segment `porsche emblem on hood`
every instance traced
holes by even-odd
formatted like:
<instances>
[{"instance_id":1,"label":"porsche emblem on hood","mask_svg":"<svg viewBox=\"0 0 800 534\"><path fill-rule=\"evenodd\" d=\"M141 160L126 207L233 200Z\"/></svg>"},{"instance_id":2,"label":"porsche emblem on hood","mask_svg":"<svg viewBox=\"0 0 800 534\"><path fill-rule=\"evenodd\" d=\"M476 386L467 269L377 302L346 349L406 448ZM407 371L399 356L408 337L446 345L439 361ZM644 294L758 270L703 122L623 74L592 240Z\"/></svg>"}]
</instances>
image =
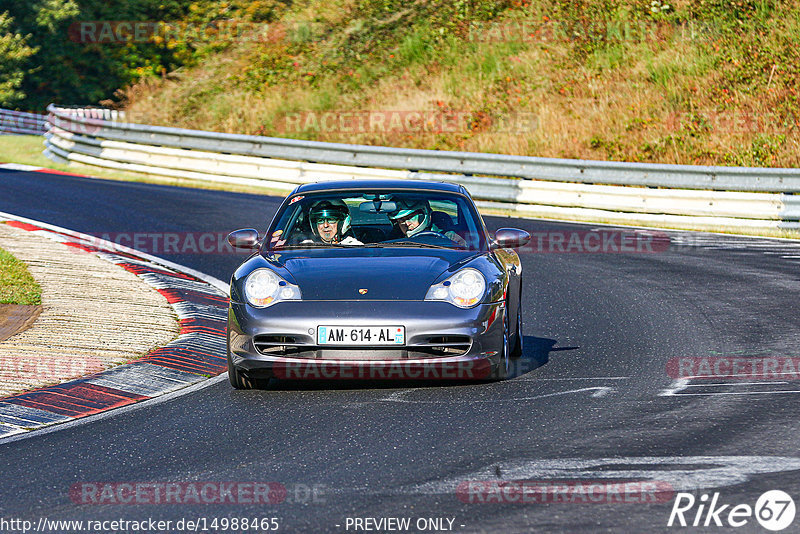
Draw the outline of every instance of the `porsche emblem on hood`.
<instances>
[{"instance_id":1,"label":"porsche emblem on hood","mask_svg":"<svg viewBox=\"0 0 800 534\"><path fill-rule=\"evenodd\" d=\"M368 289L364 288L358 290L359 294L364 295L368 292Z\"/></svg>"}]
</instances>

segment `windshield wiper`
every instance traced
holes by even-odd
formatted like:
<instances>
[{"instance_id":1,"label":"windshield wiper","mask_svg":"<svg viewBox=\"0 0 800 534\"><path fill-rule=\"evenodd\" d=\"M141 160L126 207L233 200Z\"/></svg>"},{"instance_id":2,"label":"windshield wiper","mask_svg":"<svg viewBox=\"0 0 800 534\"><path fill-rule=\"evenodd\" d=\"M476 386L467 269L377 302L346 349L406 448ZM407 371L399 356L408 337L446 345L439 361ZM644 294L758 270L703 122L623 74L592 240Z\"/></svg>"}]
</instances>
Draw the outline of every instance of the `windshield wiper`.
<instances>
[{"instance_id":1,"label":"windshield wiper","mask_svg":"<svg viewBox=\"0 0 800 534\"><path fill-rule=\"evenodd\" d=\"M340 248L352 248L357 245L347 245L335 243L324 243L308 242L310 243L287 245L282 245L278 247L274 247L273 250L303 249L308 248L331 248L335 247Z\"/></svg>"},{"instance_id":2,"label":"windshield wiper","mask_svg":"<svg viewBox=\"0 0 800 534\"><path fill-rule=\"evenodd\" d=\"M461 249L465 248L458 245L449 246L415 242L405 241L398 242L376 243L363 245L366 247L379 248L402 247L432 248L441 249Z\"/></svg>"}]
</instances>

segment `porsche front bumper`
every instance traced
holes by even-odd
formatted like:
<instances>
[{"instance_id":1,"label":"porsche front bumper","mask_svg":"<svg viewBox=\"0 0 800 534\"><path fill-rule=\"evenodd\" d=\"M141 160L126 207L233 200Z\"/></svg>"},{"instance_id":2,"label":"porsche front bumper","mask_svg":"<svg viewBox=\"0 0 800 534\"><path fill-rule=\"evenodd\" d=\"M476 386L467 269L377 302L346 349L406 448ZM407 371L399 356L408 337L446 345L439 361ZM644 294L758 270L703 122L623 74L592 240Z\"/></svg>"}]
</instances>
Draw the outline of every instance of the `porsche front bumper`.
<instances>
[{"instance_id":1,"label":"porsche front bumper","mask_svg":"<svg viewBox=\"0 0 800 534\"><path fill-rule=\"evenodd\" d=\"M261 310L244 303L232 302L229 309L228 328L228 356L235 367L249 376L271 376L302 379L323 378L476 379L488 378L502 359L504 302L484 304L468 309L462 309L445 302L367 300L363 301L286 301ZM321 325L361 326L404 326L406 343L402 346L377 347L351 346L318 346L316 338L317 328Z\"/></svg>"}]
</instances>

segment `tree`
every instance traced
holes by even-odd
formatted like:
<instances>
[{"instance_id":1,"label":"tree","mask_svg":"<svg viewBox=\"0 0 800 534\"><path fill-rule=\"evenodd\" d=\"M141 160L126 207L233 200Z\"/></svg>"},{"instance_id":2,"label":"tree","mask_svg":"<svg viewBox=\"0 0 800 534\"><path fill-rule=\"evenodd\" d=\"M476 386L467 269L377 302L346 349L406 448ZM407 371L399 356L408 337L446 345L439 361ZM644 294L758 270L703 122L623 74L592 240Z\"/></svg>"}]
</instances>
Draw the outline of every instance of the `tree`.
<instances>
[{"instance_id":1,"label":"tree","mask_svg":"<svg viewBox=\"0 0 800 534\"><path fill-rule=\"evenodd\" d=\"M13 31L13 21L8 12L0 13L0 107L13 107L25 97L25 93L19 90L24 78L23 69L27 59L35 53L36 49L27 45L27 38Z\"/></svg>"},{"instance_id":2,"label":"tree","mask_svg":"<svg viewBox=\"0 0 800 534\"><path fill-rule=\"evenodd\" d=\"M75 105L91 105L112 98L118 90L149 76L160 76L185 65L192 65L208 54L229 45L229 41L205 35L205 30L214 27L217 21L244 20L273 20L289 0L115 0L2 0L3 9L9 10L0 32L0 90L9 93L2 101L16 101L28 109L42 112L48 103ZM187 23L195 32L183 32L175 39L166 38L157 32L149 38L120 39L117 34L110 40L82 39L81 24L100 26L115 22L151 22L162 26L175 22L178 29Z\"/></svg>"}]
</instances>

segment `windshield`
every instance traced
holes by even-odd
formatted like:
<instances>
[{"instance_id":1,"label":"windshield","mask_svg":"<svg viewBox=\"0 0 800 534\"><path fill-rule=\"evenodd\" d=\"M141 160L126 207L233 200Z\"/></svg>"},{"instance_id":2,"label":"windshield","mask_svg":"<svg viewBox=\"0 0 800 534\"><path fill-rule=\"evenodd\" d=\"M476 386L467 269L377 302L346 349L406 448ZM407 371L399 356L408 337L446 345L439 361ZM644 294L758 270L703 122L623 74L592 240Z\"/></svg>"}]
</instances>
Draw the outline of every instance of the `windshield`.
<instances>
[{"instance_id":1,"label":"windshield","mask_svg":"<svg viewBox=\"0 0 800 534\"><path fill-rule=\"evenodd\" d=\"M482 250L486 247L483 225L474 209L465 197L454 194L411 191L342 191L293 196L274 220L265 246L269 249L328 247L400 247L445 248L459 250Z\"/></svg>"}]
</instances>

